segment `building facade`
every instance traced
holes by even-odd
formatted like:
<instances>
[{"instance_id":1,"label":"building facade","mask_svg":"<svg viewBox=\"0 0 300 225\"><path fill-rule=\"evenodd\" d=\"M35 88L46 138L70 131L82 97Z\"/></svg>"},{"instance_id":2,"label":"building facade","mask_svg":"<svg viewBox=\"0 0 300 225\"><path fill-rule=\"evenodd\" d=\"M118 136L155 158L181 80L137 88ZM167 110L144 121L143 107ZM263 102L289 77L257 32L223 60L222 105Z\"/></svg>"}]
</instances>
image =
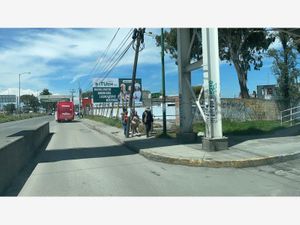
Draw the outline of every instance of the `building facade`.
<instances>
[{"instance_id":1,"label":"building facade","mask_svg":"<svg viewBox=\"0 0 300 225\"><path fill-rule=\"evenodd\" d=\"M16 107L17 102L16 102L17 100L16 95L0 95L0 110L3 111L5 105L12 104L14 104Z\"/></svg>"},{"instance_id":2,"label":"building facade","mask_svg":"<svg viewBox=\"0 0 300 225\"><path fill-rule=\"evenodd\" d=\"M276 86L274 85L258 85L257 88L257 98L262 99L268 100L272 100L276 99Z\"/></svg>"}]
</instances>

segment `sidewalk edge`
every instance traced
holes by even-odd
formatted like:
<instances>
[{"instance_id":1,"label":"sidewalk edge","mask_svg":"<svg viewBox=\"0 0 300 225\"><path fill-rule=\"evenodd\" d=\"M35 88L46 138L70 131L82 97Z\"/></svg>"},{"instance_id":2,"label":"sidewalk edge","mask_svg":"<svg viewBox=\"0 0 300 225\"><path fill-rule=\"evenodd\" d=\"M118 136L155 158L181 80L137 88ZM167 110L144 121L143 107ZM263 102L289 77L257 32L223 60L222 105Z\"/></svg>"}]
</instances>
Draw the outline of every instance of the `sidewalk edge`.
<instances>
[{"instance_id":1,"label":"sidewalk edge","mask_svg":"<svg viewBox=\"0 0 300 225\"><path fill-rule=\"evenodd\" d=\"M217 160L207 160L197 159L181 158L177 158L159 154L151 153L146 150L140 150L140 154L149 159L156 161L172 164L183 165L188 166L199 167L222 168L240 168L253 167L267 165L286 161L295 159L300 157L300 152L290 154L280 155L265 157L257 158L242 160L229 160L225 161Z\"/></svg>"},{"instance_id":2,"label":"sidewalk edge","mask_svg":"<svg viewBox=\"0 0 300 225\"><path fill-rule=\"evenodd\" d=\"M103 130L98 128L94 125L86 124L86 125L102 134L106 135L113 140L127 147L133 151L138 153L148 159L155 161L171 164L188 166L199 167L222 168L240 168L253 167L267 165L286 161L295 159L300 157L300 151L289 154L285 154L256 158L241 160L229 160L225 161L219 160L192 159L188 158L177 158L161 154L154 153L144 149L141 150L132 144L121 139Z\"/></svg>"}]
</instances>

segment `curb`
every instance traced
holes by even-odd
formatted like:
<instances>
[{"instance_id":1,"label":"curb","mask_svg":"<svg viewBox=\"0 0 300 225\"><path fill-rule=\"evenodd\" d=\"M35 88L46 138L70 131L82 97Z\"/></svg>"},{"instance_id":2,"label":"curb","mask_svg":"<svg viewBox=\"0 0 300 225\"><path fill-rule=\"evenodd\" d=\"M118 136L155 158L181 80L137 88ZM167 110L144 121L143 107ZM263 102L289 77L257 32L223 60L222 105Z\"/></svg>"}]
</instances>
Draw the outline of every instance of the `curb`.
<instances>
[{"instance_id":1,"label":"curb","mask_svg":"<svg viewBox=\"0 0 300 225\"><path fill-rule=\"evenodd\" d=\"M140 154L147 158L151 160L172 164L189 166L198 167L223 168L240 168L253 167L273 164L275 163L287 161L295 159L300 157L300 152L298 152L291 154L282 155L266 157L257 158L242 160L230 160L226 161L216 160L205 160L197 159L181 158L177 158L159 154L151 153L146 150L140 150Z\"/></svg>"},{"instance_id":2,"label":"curb","mask_svg":"<svg viewBox=\"0 0 300 225\"><path fill-rule=\"evenodd\" d=\"M127 142L122 140L107 132L102 129L100 129L93 125L85 124L89 127L93 129L119 143L127 147L131 150L138 153L146 158L154 161L166 163L170 164L197 167L222 168L240 168L253 167L273 164L276 163L283 162L295 159L300 157L300 152L295 152L291 154L286 154L256 158L247 159L243 160L226 160L228 161L216 160L195 159L189 158L177 158L157 153L158 152L151 152L147 150L141 150L135 146Z\"/></svg>"}]
</instances>

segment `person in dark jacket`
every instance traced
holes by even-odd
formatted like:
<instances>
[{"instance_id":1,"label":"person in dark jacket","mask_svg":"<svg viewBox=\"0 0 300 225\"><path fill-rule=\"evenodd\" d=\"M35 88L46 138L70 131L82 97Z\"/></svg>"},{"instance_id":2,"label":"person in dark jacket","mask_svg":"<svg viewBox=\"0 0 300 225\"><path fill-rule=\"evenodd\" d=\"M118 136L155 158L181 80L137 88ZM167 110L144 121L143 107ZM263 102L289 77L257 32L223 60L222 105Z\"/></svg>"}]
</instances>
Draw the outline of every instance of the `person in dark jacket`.
<instances>
[{"instance_id":1,"label":"person in dark jacket","mask_svg":"<svg viewBox=\"0 0 300 225\"><path fill-rule=\"evenodd\" d=\"M142 119L143 123L145 126L146 134L148 138L149 136L149 132L150 132L153 121L153 116L151 111L149 107L147 107L143 113L142 115Z\"/></svg>"}]
</instances>

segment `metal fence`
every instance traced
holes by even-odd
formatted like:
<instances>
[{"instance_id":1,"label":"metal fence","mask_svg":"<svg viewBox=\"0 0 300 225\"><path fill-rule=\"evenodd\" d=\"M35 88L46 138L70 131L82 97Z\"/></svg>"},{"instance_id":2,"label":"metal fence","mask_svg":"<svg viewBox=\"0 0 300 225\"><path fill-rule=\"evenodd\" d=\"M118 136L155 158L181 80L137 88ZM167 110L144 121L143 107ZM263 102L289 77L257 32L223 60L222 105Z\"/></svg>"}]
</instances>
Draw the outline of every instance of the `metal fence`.
<instances>
[{"instance_id":1,"label":"metal fence","mask_svg":"<svg viewBox=\"0 0 300 225\"><path fill-rule=\"evenodd\" d=\"M281 111L281 125L283 125L285 123L290 123L290 126L295 125L300 123L300 106L296 106L298 107L294 107Z\"/></svg>"}]
</instances>

